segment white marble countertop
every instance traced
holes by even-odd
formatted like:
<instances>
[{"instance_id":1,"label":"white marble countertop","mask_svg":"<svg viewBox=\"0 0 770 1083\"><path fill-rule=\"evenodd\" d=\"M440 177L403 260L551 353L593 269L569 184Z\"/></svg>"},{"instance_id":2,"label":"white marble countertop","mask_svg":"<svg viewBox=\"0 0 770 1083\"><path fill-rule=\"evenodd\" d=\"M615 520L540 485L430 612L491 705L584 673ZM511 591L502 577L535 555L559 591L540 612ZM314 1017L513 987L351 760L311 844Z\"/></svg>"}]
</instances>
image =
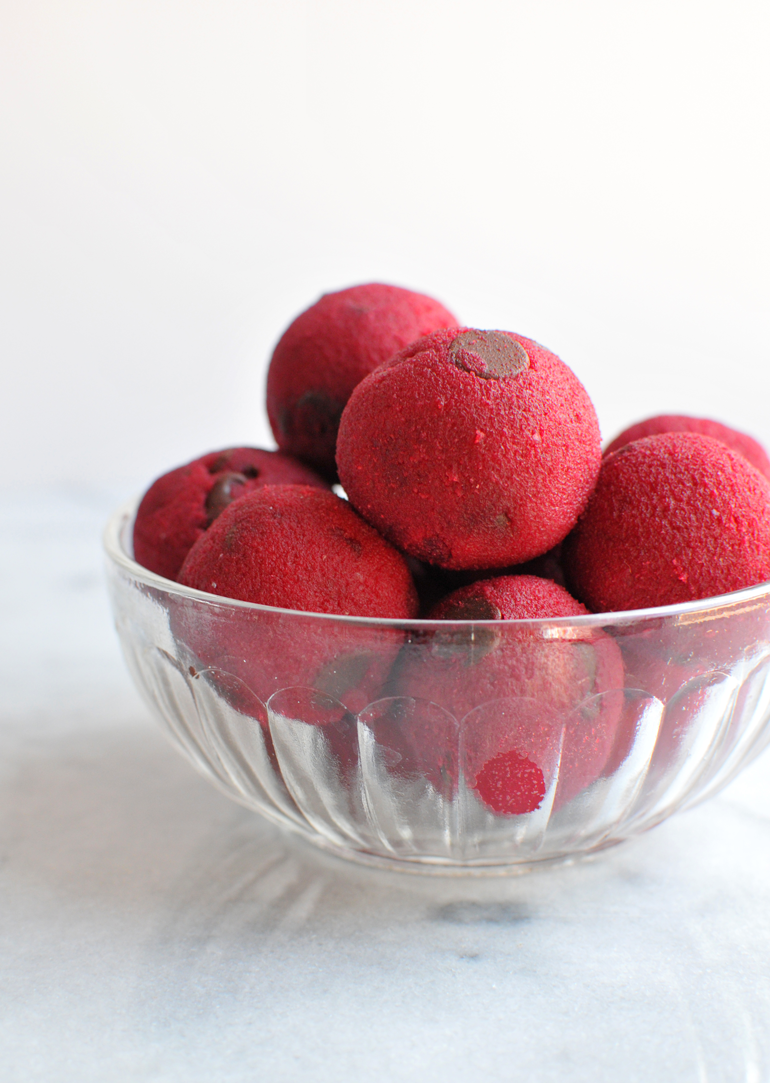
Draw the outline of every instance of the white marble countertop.
<instances>
[{"instance_id":1,"label":"white marble countertop","mask_svg":"<svg viewBox=\"0 0 770 1083\"><path fill-rule=\"evenodd\" d=\"M35 491L3 494L1 523L3 707L0 737L0 1080L276 1081L591 1081L748 1081L770 1079L770 757L761 758L719 796L642 837L587 861L511 878L433 878L358 868L315 850L225 799L170 748L130 684L111 624L102 577L98 535L113 501L107 493Z\"/></svg>"}]
</instances>

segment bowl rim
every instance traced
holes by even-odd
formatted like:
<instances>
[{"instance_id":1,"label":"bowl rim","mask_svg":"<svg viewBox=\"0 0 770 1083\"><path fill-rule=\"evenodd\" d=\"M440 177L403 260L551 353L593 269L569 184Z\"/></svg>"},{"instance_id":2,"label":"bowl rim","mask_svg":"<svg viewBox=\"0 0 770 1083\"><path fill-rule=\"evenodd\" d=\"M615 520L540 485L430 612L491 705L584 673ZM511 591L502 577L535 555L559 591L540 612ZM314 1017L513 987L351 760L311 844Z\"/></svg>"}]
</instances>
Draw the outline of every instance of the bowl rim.
<instances>
[{"instance_id":1,"label":"bowl rim","mask_svg":"<svg viewBox=\"0 0 770 1083\"><path fill-rule=\"evenodd\" d=\"M431 631L455 626L512 627L540 630L541 635L551 628L556 632L573 627L588 629L669 619L688 624L694 619L721 615L721 611L765 599L770 603L770 581L725 594L683 603L640 609L548 618L497 620L430 620L423 618L386 618L324 613L281 608L204 592L165 578L139 564L125 546L124 539L129 537L128 528L132 526L142 496L136 496L121 504L109 517L103 531L103 545L107 556L114 565L149 587L214 607L235 608L259 613L284 614L291 618L314 618L356 625Z\"/></svg>"}]
</instances>

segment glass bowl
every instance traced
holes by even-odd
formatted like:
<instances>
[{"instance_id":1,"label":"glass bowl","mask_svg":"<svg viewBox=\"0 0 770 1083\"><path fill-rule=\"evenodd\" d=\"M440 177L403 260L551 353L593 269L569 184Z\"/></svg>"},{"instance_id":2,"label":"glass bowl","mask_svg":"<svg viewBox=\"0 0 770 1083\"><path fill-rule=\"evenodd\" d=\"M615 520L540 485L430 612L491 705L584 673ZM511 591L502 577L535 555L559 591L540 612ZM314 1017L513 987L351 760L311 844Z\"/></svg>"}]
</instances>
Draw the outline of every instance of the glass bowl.
<instances>
[{"instance_id":1,"label":"glass bowl","mask_svg":"<svg viewBox=\"0 0 770 1083\"><path fill-rule=\"evenodd\" d=\"M703 601L639 611L533 621L399 621L311 614L225 599L180 586L141 567L130 556L134 503L113 514L105 533L110 591L119 638L132 676L172 739L198 770L234 799L346 858L408 869L463 872L523 870L540 862L560 860L613 845L718 791L763 748L770 737L770 583Z\"/></svg>"}]
</instances>

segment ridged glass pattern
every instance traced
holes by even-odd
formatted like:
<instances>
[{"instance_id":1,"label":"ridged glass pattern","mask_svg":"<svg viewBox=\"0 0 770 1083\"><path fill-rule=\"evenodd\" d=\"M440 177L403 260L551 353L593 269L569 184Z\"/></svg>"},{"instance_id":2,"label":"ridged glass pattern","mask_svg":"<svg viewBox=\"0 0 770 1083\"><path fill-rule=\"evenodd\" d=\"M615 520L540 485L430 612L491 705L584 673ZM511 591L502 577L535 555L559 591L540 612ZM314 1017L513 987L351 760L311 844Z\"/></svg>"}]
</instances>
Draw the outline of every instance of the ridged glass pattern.
<instances>
[{"instance_id":1,"label":"ridged glass pattern","mask_svg":"<svg viewBox=\"0 0 770 1083\"><path fill-rule=\"evenodd\" d=\"M721 788L766 745L770 733L770 586L685 606L551 621L458 623L375 621L304 614L233 602L179 587L137 566L127 552L131 510L122 510L111 519L105 535L111 596L120 640L133 678L172 739L197 769L233 798L340 854L363 861L456 871L525 866L607 847L649 827Z\"/></svg>"}]
</instances>

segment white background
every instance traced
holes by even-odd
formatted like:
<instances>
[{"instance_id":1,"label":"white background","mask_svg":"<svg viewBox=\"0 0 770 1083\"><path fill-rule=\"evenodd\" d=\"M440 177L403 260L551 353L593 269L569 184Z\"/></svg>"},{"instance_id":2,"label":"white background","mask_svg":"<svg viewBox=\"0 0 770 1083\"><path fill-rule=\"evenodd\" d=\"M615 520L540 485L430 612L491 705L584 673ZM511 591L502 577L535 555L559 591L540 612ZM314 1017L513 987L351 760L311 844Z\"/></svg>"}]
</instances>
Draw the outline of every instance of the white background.
<instances>
[{"instance_id":1,"label":"white background","mask_svg":"<svg viewBox=\"0 0 770 1083\"><path fill-rule=\"evenodd\" d=\"M10 479L132 487L210 448L247 442L272 446L262 403L269 351L288 322L322 292L370 279L394 282L434 294L469 324L522 331L553 348L574 368L595 400L605 438L645 414L679 411L717 417L770 442L768 332L770 10L765 2L557 0L249 0L3 0L0 4L0 352L0 454Z\"/></svg>"}]
</instances>

